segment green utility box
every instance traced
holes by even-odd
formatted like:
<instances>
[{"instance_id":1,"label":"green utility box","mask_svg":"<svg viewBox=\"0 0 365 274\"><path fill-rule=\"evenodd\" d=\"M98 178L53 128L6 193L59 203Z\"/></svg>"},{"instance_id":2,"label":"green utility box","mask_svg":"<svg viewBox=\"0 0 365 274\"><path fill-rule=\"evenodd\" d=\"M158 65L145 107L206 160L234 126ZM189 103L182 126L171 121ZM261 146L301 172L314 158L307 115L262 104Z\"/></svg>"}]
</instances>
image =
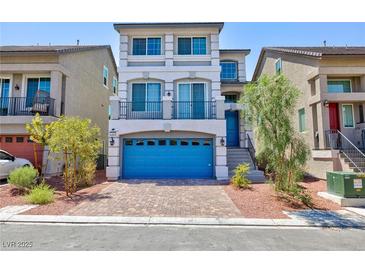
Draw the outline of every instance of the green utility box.
<instances>
[{"instance_id":1,"label":"green utility box","mask_svg":"<svg viewBox=\"0 0 365 274\"><path fill-rule=\"evenodd\" d=\"M365 178L364 174L362 174L351 172L339 172L333 171L335 172L327 172L327 192L339 196L347 198L365 198Z\"/></svg>"}]
</instances>

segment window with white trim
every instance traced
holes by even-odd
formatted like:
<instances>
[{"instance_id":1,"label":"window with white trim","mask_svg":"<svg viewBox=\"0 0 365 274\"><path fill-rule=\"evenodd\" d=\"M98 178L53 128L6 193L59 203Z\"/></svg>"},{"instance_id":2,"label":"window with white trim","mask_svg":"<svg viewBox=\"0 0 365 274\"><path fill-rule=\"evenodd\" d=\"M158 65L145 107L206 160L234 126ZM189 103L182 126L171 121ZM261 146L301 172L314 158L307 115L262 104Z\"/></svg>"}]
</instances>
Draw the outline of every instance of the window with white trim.
<instances>
[{"instance_id":1,"label":"window with white trim","mask_svg":"<svg viewBox=\"0 0 365 274\"><path fill-rule=\"evenodd\" d=\"M178 55L206 55L207 53L207 41L206 37L178 37Z\"/></svg>"},{"instance_id":2,"label":"window with white trim","mask_svg":"<svg viewBox=\"0 0 365 274\"><path fill-rule=\"evenodd\" d=\"M221 71L221 75L220 73L221 80L231 80L229 81L237 80L238 73L237 72L237 62L231 61L222 61L221 63L220 61Z\"/></svg>"},{"instance_id":3,"label":"window with white trim","mask_svg":"<svg viewBox=\"0 0 365 274\"><path fill-rule=\"evenodd\" d=\"M135 55L161 55L161 38L159 37L150 37L146 38L133 38L132 45L132 54Z\"/></svg>"},{"instance_id":4,"label":"window with white trim","mask_svg":"<svg viewBox=\"0 0 365 274\"><path fill-rule=\"evenodd\" d=\"M304 132L306 130L305 115L305 109L303 108L298 110L299 126L299 132Z\"/></svg>"},{"instance_id":5,"label":"window with white trim","mask_svg":"<svg viewBox=\"0 0 365 274\"><path fill-rule=\"evenodd\" d=\"M106 87L108 87L108 69L104 64L103 71L103 85Z\"/></svg>"},{"instance_id":6,"label":"window with white trim","mask_svg":"<svg viewBox=\"0 0 365 274\"><path fill-rule=\"evenodd\" d=\"M351 104L343 104L342 107L343 125L344 128L352 128L356 125L354 125L354 120L353 105Z\"/></svg>"},{"instance_id":7,"label":"window with white trim","mask_svg":"<svg viewBox=\"0 0 365 274\"><path fill-rule=\"evenodd\" d=\"M282 60L283 59L279 58L275 61L275 70L277 74L280 74L282 71Z\"/></svg>"},{"instance_id":8,"label":"window with white trim","mask_svg":"<svg viewBox=\"0 0 365 274\"><path fill-rule=\"evenodd\" d=\"M113 81L112 83L113 93L116 94L118 90L118 82L116 77L114 75L113 78L112 82Z\"/></svg>"},{"instance_id":9,"label":"window with white trim","mask_svg":"<svg viewBox=\"0 0 365 274\"><path fill-rule=\"evenodd\" d=\"M132 111L160 111L161 91L161 83L154 83L150 82L148 83L132 83Z\"/></svg>"},{"instance_id":10,"label":"window with white trim","mask_svg":"<svg viewBox=\"0 0 365 274\"><path fill-rule=\"evenodd\" d=\"M352 91L351 88L351 80L328 80L327 83L327 88L329 93L349 93Z\"/></svg>"}]
</instances>

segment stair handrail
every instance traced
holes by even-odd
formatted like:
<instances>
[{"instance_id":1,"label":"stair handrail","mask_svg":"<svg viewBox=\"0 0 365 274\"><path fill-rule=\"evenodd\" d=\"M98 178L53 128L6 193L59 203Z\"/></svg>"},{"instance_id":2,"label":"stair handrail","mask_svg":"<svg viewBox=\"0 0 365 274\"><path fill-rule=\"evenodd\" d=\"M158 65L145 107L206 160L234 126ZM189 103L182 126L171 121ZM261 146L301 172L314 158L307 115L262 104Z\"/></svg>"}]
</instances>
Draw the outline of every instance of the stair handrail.
<instances>
[{"instance_id":1,"label":"stair handrail","mask_svg":"<svg viewBox=\"0 0 365 274\"><path fill-rule=\"evenodd\" d=\"M347 141L352 147L354 149L364 158L364 163L365 161L365 154L356 146L340 131L338 129L337 131L343 139ZM348 156L344 150L343 145L342 143L341 146L341 150L342 152L347 158L360 172L365 170L364 169L364 168L359 167L351 158L349 155Z\"/></svg>"},{"instance_id":2,"label":"stair handrail","mask_svg":"<svg viewBox=\"0 0 365 274\"><path fill-rule=\"evenodd\" d=\"M253 163L255 169L257 169L257 164L255 154L255 149L250 137L248 136L250 135L246 134L247 138L247 140L248 150Z\"/></svg>"}]
</instances>

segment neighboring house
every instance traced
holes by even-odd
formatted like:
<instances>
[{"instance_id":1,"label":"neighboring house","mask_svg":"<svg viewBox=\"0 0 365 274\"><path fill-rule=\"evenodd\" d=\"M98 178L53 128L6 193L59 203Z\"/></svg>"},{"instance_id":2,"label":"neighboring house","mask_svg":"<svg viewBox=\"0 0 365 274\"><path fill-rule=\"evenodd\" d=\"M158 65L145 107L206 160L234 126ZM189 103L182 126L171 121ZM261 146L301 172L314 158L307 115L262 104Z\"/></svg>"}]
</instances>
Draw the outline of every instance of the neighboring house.
<instances>
[{"instance_id":1,"label":"neighboring house","mask_svg":"<svg viewBox=\"0 0 365 274\"><path fill-rule=\"evenodd\" d=\"M364 153L365 143L365 121L364 117L365 107L365 47L271 47L262 49L253 77L254 81L264 74L273 75L277 73L283 73L301 92L293 119L295 127L311 148L311 158L308 164L308 172L320 178L325 178L326 171L343 170L365 171L365 157Z\"/></svg>"},{"instance_id":2,"label":"neighboring house","mask_svg":"<svg viewBox=\"0 0 365 274\"><path fill-rule=\"evenodd\" d=\"M50 123L62 115L77 116L91 119L94 124L101 128L101 136L104 142L108 139L108 126L109 98L112 94L117 92L117 70L115 62L110 46L69 46L0 46L0 147L16 156L29 159L38 167L47 157L40 147L36 146L39 159L35 159L34 150L34 144L30 140L24 125L31 122L35 113L39 113L46 124ZM63 169L60 161L53 161L48 166L47 173L59 173Z\"/></svg>"},{"instance_id":3,"label":"neighboring house","mask_svg":"<svg viewBox=\"0 0 365 274\"><path fill-rule=\"evenodd\" d=\"M112 180L123 178L207 178L228 179L229 169L233 169L239 162L247 161L253 165L246 146L245 126L238 114L239 108L235 102L243 91L243 87L246 82L245 67L245 57L250 51L245 49L239 50L219 50L219 35L224 23L132 23L130 24L115 24L114 28L120 35L119 95L111 97L111 119L109 124L110 140L107 177Z\"/></svg>"}]
</instances>

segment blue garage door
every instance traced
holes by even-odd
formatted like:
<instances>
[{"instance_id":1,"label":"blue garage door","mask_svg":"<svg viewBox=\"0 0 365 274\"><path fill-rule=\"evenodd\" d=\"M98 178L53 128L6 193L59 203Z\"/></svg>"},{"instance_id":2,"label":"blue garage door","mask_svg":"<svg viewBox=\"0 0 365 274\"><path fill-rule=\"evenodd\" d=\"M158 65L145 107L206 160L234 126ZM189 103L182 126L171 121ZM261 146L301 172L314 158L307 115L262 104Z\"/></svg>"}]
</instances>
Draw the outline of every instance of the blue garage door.
<instances>
[{"instance_id":1,"label":"blue garage door","mask_svg":"<svg viewBox=\"0 0 365 274\"><path fill-rule=\"evenodd\" d=\"M212 139L205 139L201 138L199 139L124 139L123 144L123 155L122 178L132 179L133 178L145 179L162 178L213 178L213 143Z\"/></svg>"}]
</instances>

